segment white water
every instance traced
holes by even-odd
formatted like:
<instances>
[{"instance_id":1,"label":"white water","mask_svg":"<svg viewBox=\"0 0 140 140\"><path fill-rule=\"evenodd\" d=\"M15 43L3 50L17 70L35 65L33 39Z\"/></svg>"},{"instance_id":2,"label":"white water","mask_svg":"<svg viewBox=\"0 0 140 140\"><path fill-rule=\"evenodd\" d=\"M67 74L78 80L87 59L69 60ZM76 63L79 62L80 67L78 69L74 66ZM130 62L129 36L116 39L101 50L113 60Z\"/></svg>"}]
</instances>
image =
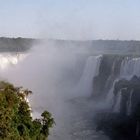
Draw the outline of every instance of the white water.
<instances>
[{"instance_id":1,"label":"white water","mask_svg":"<svg viewBox=\"0 0 140 140\"><path fill-rule=\"evenodd\" d=\"M18 64L18 62L23 60L27 55L28 54L15 54L7 53L4 53L0 54L0 70L4 70L14 65Z\"/></svg>"},{"instance_id":2,"label":"white water","mask_svg":"<svg viewBox=\"0 0 140 140\"><path fill-rule=\"evenodd\" d=\"M35 111L33 115L38 117L42 110L47 109L52 113L54 117L57 125L49 139L56 140L54 139L63 140L72 140L72 138L79 140L83 138L87 137L88 140L102 140L106 139L104 136L95 132L91 121L92 120L89 116L92 111L93 115L94 109L89 110L89 103L86 101L84 104L80 102L80 105L71 104L68 100L76 97L89 97L93 91L92 87L93 83L93 77L98 75L100 63L102 57L101 55L95 56L89 56L86 61L84 69L78 69L82 74L79 81L75 86L71 80L75 78L73 73L77 74L75 70L79 61L77 58L76 54L72 54L68 52L63 51L57 52L54 48L46 50L42 52L33 53L27 57L22 57L22 55L16 56L18 55L0 55L0 72L3 78L17 85L21 85L30 89L35 93L30 99L31 105ZM139 67L140 69L140 58L135 58L129 59L127 58L122 61L120 75L116 78L123 78L121 77L129 78L135 74L135 75L139 76L140 74ZM116 104L114 108L115 113L120 111L121 95L119 92ZM108 103L110 101L110 107L113 102L113 86L107 96ZM131 94L128 106L128 112L130 112L132 95ZM93 108L94 104L91 104L90 108ZM75 95L70 91L75 91ZM26 59L18 59L20 58L24 58ZM85 113L88 116L84 116ZM65 53L65 57L63 56Z\"/></svg>"},{"instance_id":3,"label":"white water","mask_svg":"<svg viewBox=\"0 0 140 140\"><path fill-rule=\"evenodd\" d=\"M112 107L114 103L114 95L113 90L114 92L114 87L115 83L119 80L117 79L116 79L113 84L113 85L110 89L107 95L105 101L105 105L106 103L107 108L112 109Z\"/></svg>"},{"instance_id":4,"label":"white water","mask_svg":"<svg viewBox=\"0 0 140 140\"><path fill-rule=\"evenodd\" d=\"M121 96L121 90L117 95L117 99L116 103L114 107L114 110L112 111L119 113L120 111L120 106L122 94Z\"/></svg>"},{"instance_id":5,"label":"white water","mask_svg":"<svg viewBox=\"0 0 140 140\"><path fill-rule=\"evenodd\" d=\"M127 115L130 115L131 113L132 102L133 90L131 90L128 102L127 107Z\"/></svg>"},{"instance_id":6,"label":"white water","mask_svg":"<svg viewBox=\"0 0 140 140\"><path fill-rule=\"evenodd\" d=\"M114 81L113 85L114 85L117 80L117 79L121 79L124 78L128 80L130 80L134 75L139 76L140 76L140 57L136 58L134 58L126 57L122 62L121 64L120 73L118 77ZM113 106L114 96L113 92L114 86L113 86L112 86L109 92L109 95L107 95L107 99L106 99L108 103L106 104L112 104ZM120 109L121 96L119 92L118 94L120 95L117 96L117 100L114 110L114 112L118 112ZM132 92L130 95L128 107L128 114L130 113L131 109L130 110L131 106L131 102Z\"/></svg>"},{"instance_id":7,"label":"white water","mask_svg":"<svg viewBox=\"0 0 140 140\"><path fill-rule=\"evenodd\" d=\"M94 115L94 110L91 111L89 108L92 108L93 104L89 107L89 103L86 99L90 95L92 88L93 81L93 77L97 74L101 56L89 56L89 58L85 57L80 59L78 55L74 53L60 48L49 47L44 47L42 48L38 48L34 51L29 54L23 61L18 61L14 66L8 65L2 70L0 70L0 74L2 75L2 79L7 80L13 83L17 86L22 86L29 89L33 91L33 95L29 99L31 105L33 109L33 115L38 117L41 112L46 109L52 113L55 119L56 125L51 133L49 139L56 140L71 140L75 139L79 140L83 139L94 140L104 140L108 139L102 134L95 132L94 122L93 121L91 115ZM71 92L75 89L75 85L79 85L79 92L77 92L76 96ZM87 59L82 69L78 67L82 59ZM80 73L82 73L82 77L75 77ZM81 98L84 94L84 98L82 100ZM82 88L82 92L80 92L80 88ZM8 58L9 62L12 60ZM87 84L88 88L85 86ZM78 97L75 99L73 98Z\"/></svg>"},{"instance_id":8,"label":"white water","mask_svg":"<svg viewBox=\"0 0 140 140\"><path fill-rule=\"evenodd\" d=\"M89 97L93 91L93 78L98 75L100 63L102 57L101 55L93 56L89 56L87 59L83 69L78 69L78 72L82 73L82 76L77 79L77 84L73 84L73 80L70 79L75 79L76 71L78 67L77 65L79 62L76 55L72 53L63 51L61 50L60 52L53 48L52 49L44 50L40 52L34 52L27 57L23 54L19 55L19 56L11 54L0 54L0 69L1 77L17 85L21 85L30 89L35 93L30 99L30 103L34 110L33 115L38 117L42 110L47 109L52 113L55 119L57 125L54 129L53 133L51 133L50 139L55 140L66 140L64 139L70 140L75 139L80 140L87 137L87 140L104 140L105 138L103 135L96 133L94 128L94 124L92 120L91 114L94 114L93 104L89 105L89 101L81 101L80 97ZM114 85L117 79L123 78L130 79L134 75L140 76L140 58L125 58L122 62L120 70L120 74L115 80L113 85ZM107 96L107 101L110 107L112 106L114 97L113 90L114 87L112 86ZM120 112L121 93L119 92L117 96L117 100L114 108L114 112ZM129 99L127 113L130 114L131 110L131 104L132 92ZM73 99L78 96L77 100L81 103L77 103L77 101L71 103L68 99ZM112 68L114 70L114 63ZM103 104L106 105L107 103Z\"/></svg>"},{"instance_id":9,"label":"white water","mask_svg":"<svg viewBox=\"0 0 140 140\"><path fill-rule=\"evenodd\" d=\"M125 78L129 80L132 76L137 75L135 76L140 76L140 58L139 57L137 58L132 58L126 57L128 58L125 58L122 62L120 70L120 77L121 77Z\"/></svg>"},{"instance_id":10,"label":"white water","mask_svg":"<svg viewBox=\"0 0 140 140\"><path fill-rule=\"evenodd\" d=\"M80 93L81 97L82 95L85 96L90 96L93 92L93 78L98 75L100 63L102 56L103 55L100 55L96 56L89 56L86 62L85 69L84 67L83 73L77 85L76 84L76 88L74 92L76 93Z\"/></svg>"}]
</instances>

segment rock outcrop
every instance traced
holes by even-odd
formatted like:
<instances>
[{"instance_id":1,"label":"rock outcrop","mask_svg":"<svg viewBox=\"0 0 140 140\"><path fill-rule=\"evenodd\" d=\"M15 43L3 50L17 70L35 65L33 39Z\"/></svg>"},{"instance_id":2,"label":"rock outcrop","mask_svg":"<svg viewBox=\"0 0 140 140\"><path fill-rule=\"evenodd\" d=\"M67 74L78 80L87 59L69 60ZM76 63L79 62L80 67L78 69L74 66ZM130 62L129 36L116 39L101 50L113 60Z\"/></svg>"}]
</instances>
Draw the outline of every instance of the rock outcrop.
<instances>
[{"instance_id":1,"label":"rock outcrop","mask_svg":"<svg viewBox=\"0 0 140 140\"><path fill-rule=\"evenodd\" d=\"M140 77L137 77L135 74L130 80L122 79L121 79L115 83L114 88L113 95L114 93L114 102L112 108L113 109L117 101L117 95L119 94L121 95L119 108L119 112L113 112L113 110L109 112L103 112L97 115L96 118L97 126L97 130L101 130L105 132L106 134L110 136L112 140L139 140L140 138Z\"/></svg>"}]
</instances>

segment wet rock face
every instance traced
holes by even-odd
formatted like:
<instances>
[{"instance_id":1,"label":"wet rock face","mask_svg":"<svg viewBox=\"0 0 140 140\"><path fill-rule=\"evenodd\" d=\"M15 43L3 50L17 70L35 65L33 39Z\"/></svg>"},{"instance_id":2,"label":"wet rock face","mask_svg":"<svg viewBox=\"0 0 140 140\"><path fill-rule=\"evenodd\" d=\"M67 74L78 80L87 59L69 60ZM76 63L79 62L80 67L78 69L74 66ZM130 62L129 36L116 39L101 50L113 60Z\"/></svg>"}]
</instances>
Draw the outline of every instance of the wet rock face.
<instances>
[{"instance_id":1,"label":"wet rock face","mask_svg":"<svg viewBox=\"0 0 140 140\"><path fill-rule=\"evenodd\" d=\"M98 114L96 121L97 123L97 129L100 130L104 131L112 140L139 140L140 138L140 77L134 76L129 80L123 79L121 79L115 83L114 88L114 92L113 90L114 96L114 106L116 103L117 98L116 100L118 94L121 94L120 103L120 108L119 112L103 112L102 114ZM129 110L129 114L128 112Z\"/></svg>"},{"instance_id":2,"label":"wet rock face","mask_svg":"<svg viewBox=\"0 0 140 140\"><path fill-rule=\"evenodd\" d=\"M129 80L122 79L115 83L114 89L113 94L114 92L114 103L115 105L117 95L119 92L120 90L121 94L120 109L120 113L124 115L127 115L128 107L129 106L130 111L131 109L131 115L134 112L137 106L140 102L140 77L134 76ZM129 105L130 103L130 107Z\"/></svg>"}]
</instances>

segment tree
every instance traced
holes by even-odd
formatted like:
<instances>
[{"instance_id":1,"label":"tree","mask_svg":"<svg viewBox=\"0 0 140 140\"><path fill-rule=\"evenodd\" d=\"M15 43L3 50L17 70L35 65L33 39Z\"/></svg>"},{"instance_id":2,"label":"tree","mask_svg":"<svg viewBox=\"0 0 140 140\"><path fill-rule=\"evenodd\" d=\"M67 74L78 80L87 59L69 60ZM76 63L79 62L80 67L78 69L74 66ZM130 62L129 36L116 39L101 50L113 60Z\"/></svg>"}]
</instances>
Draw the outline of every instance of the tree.
<instances>
[{"instance_id":1,"label":"tree","mask_svg":"<svg viewBox=\"0 0 140 140\"><path fill-rule=\"evenodd\" d=\"M21 87L19 88L15 87L11 84L7 82L2 82L4 81L0 82L0 128L0 139L7 140L44 140L48 137L49 133L49 128L53 126L54 122L54 120L51 115L48 111L44 111L42 114L40 119L35 119L34 121L31 115L31 110L29 105L26 99L32 93L31 91L27 89L25 90Z\"/></svg>"},{"instance_id":2,"label":"tree","mask_svg":"<svg viewBox=\"0 0 140 140\"><path fill-rule=\"evenodd\" d=\"M55 124L53 117L52 119L52 115L47 111L45 111L40 115L42 116L42 120L41 121L43 125L41 132L46 138L49 134L49 128L53 126L54 122Z\"/></svg>"}]
</instances>

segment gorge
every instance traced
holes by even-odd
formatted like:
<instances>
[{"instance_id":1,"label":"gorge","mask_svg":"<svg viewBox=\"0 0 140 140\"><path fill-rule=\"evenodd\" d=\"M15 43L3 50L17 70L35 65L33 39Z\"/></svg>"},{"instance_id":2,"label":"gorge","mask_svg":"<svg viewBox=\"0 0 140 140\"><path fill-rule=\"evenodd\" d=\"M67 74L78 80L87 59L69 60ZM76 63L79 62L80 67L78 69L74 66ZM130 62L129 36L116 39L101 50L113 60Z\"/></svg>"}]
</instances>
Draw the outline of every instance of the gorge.
<instances>
[{"instance_id":1,"label":"gorge","mask_svg":"<svg viewBox=\"0 0 140 140\"><path fill-rule=\"evenodd\" d=\"M32 46L25 51L17 51L20 49L17 49L14 53L9 51L1 52L0 59L0 76L2 80L6 80L13 83L18 86L23 86L31 89L34 93L29 99L33 112L33 117L38 117L40 113L47 108L52 114L55 120L56 124L49 137L50 140L74 140L72 139L80 140L84 139L91 140L106 140L110 139L115 140L136 140L140 138L139 121L139 110L140 94L139 96L140 88L140 41L110 41L112 40L82 41L47 40L39 40L32 44L25 47ZM5 63L9 63L5 67Z\"/></svg>"}]
</instances>

